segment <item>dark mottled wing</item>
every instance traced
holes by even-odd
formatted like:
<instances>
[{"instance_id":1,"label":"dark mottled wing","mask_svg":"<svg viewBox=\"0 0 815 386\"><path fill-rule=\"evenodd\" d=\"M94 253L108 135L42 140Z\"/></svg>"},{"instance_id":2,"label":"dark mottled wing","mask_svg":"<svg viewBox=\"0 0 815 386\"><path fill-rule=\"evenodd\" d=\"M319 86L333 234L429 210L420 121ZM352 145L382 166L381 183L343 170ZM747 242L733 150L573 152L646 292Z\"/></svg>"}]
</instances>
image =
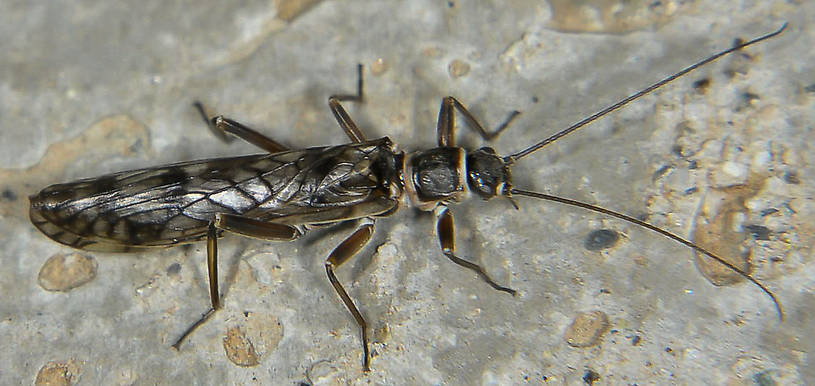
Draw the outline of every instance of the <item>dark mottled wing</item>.
<instances>
[{"instance_id":1,"label":"dark mottled wing","mask_svg":"<svg viewBox=\"0 0 815 386\"><path fill-rule=\"evenodd\" d=\"M396 157L389 139L384 138L363 143L230 158L203 160L117 173L96 178L49 186L31 198L30 217L33 224L50 238L63 244L87 250L115 252L193 242L206 239L206 229L216 213L239 214L257 219L294 225L327 223L379 214L395 208L396 199L388 190L393 184L392 170Z\"/></svg>"}]
</instances>

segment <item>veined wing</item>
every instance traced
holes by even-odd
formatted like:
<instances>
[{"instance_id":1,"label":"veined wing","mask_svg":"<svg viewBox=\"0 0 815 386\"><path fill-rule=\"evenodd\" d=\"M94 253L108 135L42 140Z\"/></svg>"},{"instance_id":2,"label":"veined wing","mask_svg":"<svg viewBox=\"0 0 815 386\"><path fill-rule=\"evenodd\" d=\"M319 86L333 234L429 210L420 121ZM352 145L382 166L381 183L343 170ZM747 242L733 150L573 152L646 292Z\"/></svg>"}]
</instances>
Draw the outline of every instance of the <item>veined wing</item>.
<instances>
[{"instance_id":1,"label":"veined wing","mask_svg":"<svg viewBox=\"0 0 815 386\"><path fill-rule=\"evenodd\" d=\"M384 138L362 143L229 158L202 160L116 173L100 177L47 187L31 198L30 216L33 223L46 235L58 242L81 249L105 251L126 251L139 248L167 246L206 239L206 229L216 213L237 214L268 221L318 218L322 223L377 214L366 211L342 211L343 207L367 207L363 203L389 197L388 186L392 185L392 168L397 157L389 140ZM367 205L376 209L382 205Z\"/></svg>"}]
</instances>

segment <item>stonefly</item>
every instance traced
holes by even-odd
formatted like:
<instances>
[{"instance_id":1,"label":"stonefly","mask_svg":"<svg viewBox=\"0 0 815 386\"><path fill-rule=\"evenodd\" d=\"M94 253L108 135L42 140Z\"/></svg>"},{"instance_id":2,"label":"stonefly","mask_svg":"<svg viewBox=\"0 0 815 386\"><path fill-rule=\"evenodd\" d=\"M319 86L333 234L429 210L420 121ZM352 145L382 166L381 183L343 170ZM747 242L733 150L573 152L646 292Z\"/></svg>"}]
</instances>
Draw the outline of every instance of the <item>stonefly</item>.
<instances>
[{"instance_id":1,"label":"stonefly","mask_svg":"<svg viewBox=\"0 0 815 386\"><path fill-rule=\"evenodd\" d=\"M203 317L184 332L173 347L178 348L186 337L221 308L217 269L217 240L225 231L267 240L293 241L314 227L352 220L359 221L358 228L330 253L324 264L328 279L360 328L363 354L363 371L371 370L367 323L333 271L357 254L371 239L376 219L391 215L402 205L435 212L437 233L442 253L455 263L473 271L495 289L512 294L514 290L495 282L482 267L456 256L454 218L448 205L463 200L470 193L487 200L497 197L508 198L517 209L513 196L526 196L583 208L623 220L659 233L710 257L755 284L771 298L781 319L783 315L781 304L769 289L746 272L696 244L672 233L624 214L574 200L516 188L512 184L511 167L521 159L607 114L700 67L730 53L778 35L787 27L785 23L780 29L712 55L614 104L527 148L503 157L490 147L468 150L455 144L456 113L461 113L471 128L488 140L501 133L520 112L515 111L493 133L485 130L463 104L450 95L442 100L437 126L437 147L408 153L398 150L389 138L367 139L342 106L341 101L363 101L362 65L358 67L357 94L329 96L328 104L337 121L350 140L348 144L300 149L291 149L233 120L218 116L209 120L201 103L195 105L214 132L225 138L229 133L264 150L262 154L192 161L116 173L47 187L30 198L30 220L41 232L56 242L87 251L126 252L203 241L207 241L207 258L211 308Z\"/></svg>"}]
</instances>

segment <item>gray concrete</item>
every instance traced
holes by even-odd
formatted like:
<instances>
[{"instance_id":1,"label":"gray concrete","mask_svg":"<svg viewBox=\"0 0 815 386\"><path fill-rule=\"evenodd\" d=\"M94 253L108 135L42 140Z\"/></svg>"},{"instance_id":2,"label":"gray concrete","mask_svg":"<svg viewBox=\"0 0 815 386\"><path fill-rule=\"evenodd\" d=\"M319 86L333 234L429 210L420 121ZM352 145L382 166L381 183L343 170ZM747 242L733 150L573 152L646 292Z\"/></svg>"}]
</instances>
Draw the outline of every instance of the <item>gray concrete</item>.
<instances>
[{"instance_id":1,"label":"gray concrete","mask_svg":"<svg viewBox=\"0 0 815 386\"><path fill-rule=\"evenodd\" d=\"M48 363L80 384L291 384L309 379L319 384L517 384L528 383L579 384L590 369L602 384L802 384L815 377L810 316L815 312L813 251L813 133L815 90L815 4L803 1L733 2L711 1L585 1L583 8L555 0L514 2L420 1L401 2L325 1L297 10L297 1L201 2L5 2L0 5L0 191L0 289L0 384L30 384ZM374 329L372 373L361 374L361 351L356 326L325 278L323 259L351 229L347 226L314 233L294 243L271 243L228 236L220 243L225 310L194 334L179 353L169 346L209 305L203 244L133 255L90 253L99 269L93 281L66 292L48 292L38 284L38 273L50 256L75 252L48 240L28 222L26 196L50 184L122 170L192 159L257 152L245 143L222 144L209 134L190 105L194 98L295 148L345 142L325 103L331 93L354 91L356 63L366 65L366 103L348 109L370 138L387 135L407 150L433 146L438 103L444 95L457 95L488 126L495 126L514 108L524 113L492 146L504 154L515 151L716 50L778 28L786 20L791 25L784 35L714 64L519 162L514 171L517 186L581 200L638 216L686 237L710 224L727 223L724 232L737 232L736 245L713 235L727 252L751 247L756 276L776 292L786 311L786 321L780 324L770 301L757 287L745 283L714 288L695 267L691 250L648 231L583 210L518 197L519 212L504 200L455 206L460 254L482 261L495 279L520 291L516 298L494 290L438 253L431 215L408 209L380 222L371 247L339 273ZM565 329L578 314L596 310L606 313L611 327L596 347L574 348L565 342ZM237 325L253 343L260 364L238 367L225 355L223 339ZM607 227L624 233L618 245L598 253L582 246L589 231ZM769 240L744 240L748 224L769 228ZM475 148L482 141L461 129L462 143ZM695 90L693 81L711 79L705 93Z\"/></svg>"}]
</instances>

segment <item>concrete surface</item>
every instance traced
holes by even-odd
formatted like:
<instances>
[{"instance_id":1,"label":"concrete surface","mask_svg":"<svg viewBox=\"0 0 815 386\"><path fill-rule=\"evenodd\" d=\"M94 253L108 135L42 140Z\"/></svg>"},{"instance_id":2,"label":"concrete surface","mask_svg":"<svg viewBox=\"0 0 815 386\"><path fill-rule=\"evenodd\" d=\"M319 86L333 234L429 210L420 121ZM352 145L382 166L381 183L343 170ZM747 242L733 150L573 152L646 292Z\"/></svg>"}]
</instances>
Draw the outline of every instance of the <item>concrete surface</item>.
<instances>
[{"instance_id":1,"label":"concrete surface","mask_svg":"<svg viewBox=\"0 0 815 386\"><path fill-rule=\"evenodd\" d=\"M585 1L447 2L279 1L228 2L3 2L0 6L0 146L0 290L0 384L58 381L80 384L535 384L805 384L815 378L811 316L815 310L813 249L813 124L815 116L815 3L804 1ZM345 142L325 103L329 94L354 91L356 63L365 64L367 101L348 110L370 137L387 135L407 150L433 146L438 104L444 95L457 95L487 126L494 127L513 109L524 112L493 145L502 154L514 152L713 52L780 27L785 20L791 24L783 35L713 64L519 162L514 170L516 186L582 200L639 217L735 257L750 254L755 276L771 288L785 307L786 321L780 323L769 298L747 282L716 288L698 271L691 250L639 227L579 209L519 197L520 212L504 200L464 203L455 207L460 254L482 262L496 279L520 291L516 298L493 290L473 274L447 261L437 250L431 215L408 209L380 222L371 246L339 274L372 326L373 372L362 374L358 330L326 279L322 263L328 253L352 228L347 225L316 232L294 243L272 243L227 236L221 243L221 269L225 308L176 352L169 346L209 305L203 244L127 256L75 251L48 240L28 222L26 196L52 183L183 160L257 152L249 144L221 144L205 128L191 104L193 99L295 147ZM592 252L583 246L589 232L606 227L623 235L614 247ZM581 315L605 315L606 325L593 331L568 326ZM599 335L595 346L574 348L566 331ZM482 142L463 128L460 143L473 148ZM76 287L58 273L77 276Z\"/></svg>"}]
</instances>

